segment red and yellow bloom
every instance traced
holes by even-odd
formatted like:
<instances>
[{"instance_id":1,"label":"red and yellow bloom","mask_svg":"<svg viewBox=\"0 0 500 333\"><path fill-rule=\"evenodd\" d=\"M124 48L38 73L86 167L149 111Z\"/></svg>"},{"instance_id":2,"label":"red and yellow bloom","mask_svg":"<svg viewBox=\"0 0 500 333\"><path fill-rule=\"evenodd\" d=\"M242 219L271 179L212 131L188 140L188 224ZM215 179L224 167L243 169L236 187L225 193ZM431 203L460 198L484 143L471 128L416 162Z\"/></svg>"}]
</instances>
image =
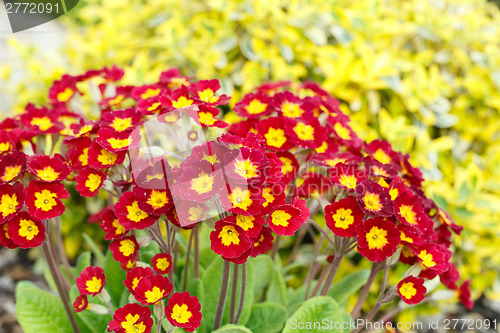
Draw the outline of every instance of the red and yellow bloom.
<instances>
[{"instance_id":1,"label":"red and yellow bloom","mask_svg":"<svg viewBox=\"0 0 500 333\"><path fill-rule=\"evenodd\" d=\"M8 237L12 240L14 244L21 248L29 248L36 247L41 245L45 239L45 227L43 223L38 219L34 218L27 212L23 211L15 216L7 222L8 228L7 226Z\"/></svg>"},{"instance_id":2,"label":"red and yellow bloom","mask_svg":"<svg viewBox=\"0 0 500 333\"><path fill-rule=\"evenodd\" d=\"M11 218L23 207L25 195L24 188L21 183L16 183L13 185L0 185L0 224L4 223Z\"/></svg>"},{"instance_id":3,"label":"red and yellow bloom","mask_svg":"<svg viewBox=\"0 0 500 333\"><path fill-rule=\"evenodd\" d=\"M395 252L400 241L400 233L393 222L380 217L365 220L362 224L359 224L356 228L358 243L358 252L369 260L375 262L379 262L383 261L389 257Z\"/></svg>"},{"instance_id":4,"label":"red and yellow bloom","mask_svg":"<svg viewBox=\"0 0 500 333\"><path fill-rule=\"evenodd\" d=\"M97 195L99 191L107 177L106 174L98 170L86 167L88 168L81 169L76 178L76 189L82 196L89 197L93 197Z\"/></svg>"},{"instance_id":5,"label":"red and yellow bloom","mask_svg":"<svg viewBox=\"0 0 500 333\"><path fill-rule=\"evenodd\" d=\"M65 211L65 207L61 200L69 198L69 192L67 191L62 183L49 183L32 180L26 189L26 196L25 203L31 215L42 220L49 219L59 216Z\"/></svg>"},{"instance_id":6,"label":"red and yellow bloom","mask_svg":"<svg viewBox=\"0 0 500 333\"><path fill-rule=\"evenodd\" d=\"M151 317L151 312L148 307L144 307L136 303L129 303L115 311L113 318L108 325L108 331L113 331L119 333L150 333L153 325L153 320Z\"/></svg>"},{"instance_id":7,"label":"red and yellow bloom","mask_svg":"<svg viewBox=\"0 0 500 333\"><path fill-rule=\"evenodd\" d=\"M27 163L27 167L29 172L35 176L41 181L46 182L53 182L65 180L71 171L69 167L63 159L61 155L57 154L52 158L50 156L42 155L34 155L29 157Z\"/></svg>"},{"instance_id":8,"label":"red and yellow bloom","mask_svg":"<svg viewBox=\"0 0 500 333\"><path fill-rule=\"evenodd\" d=\"M174 326L184 328L187 332L192 332L200 326L202 318L201 305L197 297L191 296L187 291L175 293L168 299L168 304L165 308L165 314L168 321Z\"/></svg>"},{"instance_id":9,"label":"red and yellow bloom","mask_svg":"<svg viewBox=\"0 0 500 333\"><path fill-rule=\"evenodd\" d=\"M87 295L79 295L75 300L73 304L73 308L75 312L80 312L89 308L89 303L87 297Z\"/></svg>"},{"instance_id":10,"label":"red and yellow bloom","mask_svg":"<svg viewBox=\"0 0 500 333\"><path fill-rule=\"evenodd\" d=\"M352 237L356 236L356 226L362 222L365 215L360 208L356 200L352 195L326 206L325 209L325 218L327 227L336 235L342 237Z\"/></svg>"},{"instance_id":11,"label":"red and yellow bloom","mask_svg":"<svg viewBox=\"0 0 500 333\"><path fill-rule=\"evenodd\" d=\"M376 215L386 217L393 215L393 207L391 199L388 191L378 184L372 181L362 181L355 187L356 195L357 199L363 211L367 214L371 216Z\"/></svg>"},{"instance_id":12,"label":"red and yellow bloom","mask_svg":"<svg viewBox=\"0 0 500 333\"><path fill-rule=\"evenodd\" d=\"M424 279L412 276L408 276L399 282L397 286L397 291L401 299L406 303L411 305L420 303L424 298L427 291L426 287L424 285Z\"/></svg>"},{"instance_id":13,"label":"red and yellow bloom","mask_svg":"<svg viewBox=\"0 0 500 333\"><path fill-rule=\"evenodd\" d=\"M275 207L272 212L268 216L266 220L269 226L276 234L289 236L294 235L297 230L302 226L305 221L301 214L301 210L298 208L288 204Z\"/></svg>"},{"instance_id":14,"label":"red and yellow bloom","mask_svg":"<svg viewBox=\"0 0 500 333\"><path fill-rule=\"evenodd\" d=\"M147 276L154 275L154 271L151 268L147 267L135 267L128 271L126 275L126 279L123 281L125 285L130 292L130 293L135 294L135 290L139 282L142 278Z\"/></svg>"},{"instance_id":15,"label":"red and yellow bloom","mask_svg":"<svg viewBox=\"0 0 500 333\"><path fill-rule=\"evenodd\" d=\"M158 218L158 216L148 214L140 208L138 203L135 197L133 192L125 192L120 198L118 202L114 205L115 214L119 221L121 225L125 227L127 230L136 229L143 229L149 227L155 223Z\"/></svg>"},{"instance_id":16,"label":"red and yellow bloom","mask_svg":"<svg viewBox=\"0 0 500 333\"><path fill-rule=\"evenodd\" d=\"M22 152L18 151L14 151L11 153L7 154L0 157L0 184L5 184L16 180L19 176L23 174L26 169L26 163L25 165L26 155Z\"/></svg>"},{"instance_id":17,"label":"red and yellow bloom","mask_svg":"<svg viewBox=\"0 0 500 333\"><path fill-rule=\"evenodd\" d=\"M215 223L215 230L211 232L210 237L212 250L224 258L235 258L240 256L252 247L250 239L243 229L238 225L236 223L236 219L233 215L218 221Z\"/></svg>"},{"instance_id":18,"label":"red and yellow bloom","mask_svg":"<svg viewBox=\"0 0 500 333\"><path fill-rule=\"evenodd\" d=\"M85 295L90 295L94 296L100 293L104 287L106 281L106 277L104 271L101 267L88 266L84 269L76 280L76 284L80 294Z\"/></svg>"},{"instance_id":19,"label":"red and yellow bloom","mask_svg":"<svg viewBox=\"0 0 500 333\"><path fill-rule=\"evenodd\" d=\"M168 297L172 290L174 286L170 282L167 277L160 275L149 275L140 279L135 290L135 297L137 301L144 305L151 305L155 304L160 301L164 298Z\"/></svg>"},{"instance_id":20,"label":"red and yellow bloom","mask_svg":"<svg viewBox=\"0 0 500 333\"><path fill-rule=\"evenodd\" d=\"M172 257L170 254L166 253L159 253L152 257L152 266L154 270L157 274L164 275L169 273L172 269Z\"/></svg>"}]
</instances>

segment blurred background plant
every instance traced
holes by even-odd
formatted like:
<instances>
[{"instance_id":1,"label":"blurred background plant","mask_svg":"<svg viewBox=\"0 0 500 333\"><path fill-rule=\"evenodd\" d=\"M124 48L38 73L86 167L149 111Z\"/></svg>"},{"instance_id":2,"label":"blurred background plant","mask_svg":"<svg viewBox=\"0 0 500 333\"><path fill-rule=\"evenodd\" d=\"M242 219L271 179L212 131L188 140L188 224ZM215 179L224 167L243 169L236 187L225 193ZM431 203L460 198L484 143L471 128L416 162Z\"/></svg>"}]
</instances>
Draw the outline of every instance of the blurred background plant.
<instances>
[{"instance_id":1,"label":"blurred background plant","mask_svg":"<svg viewBox=\"0 0 500 333\"><path fill-rule=\"evenodd\" d=\"M308 78L316 81L344 103L344 111L351 113L353 127L368 141L381 136L404 152L412 151L412 162L423 170L427 179L426 191L464 228L463 236L456 241L456 262L465 278L472 278L472 287L476 297L482 294L491 299L500 299L500 258L497 254L500 240L500 59L500 12L497 6L484 0L384 0L335 1L305 0L277 1L259 0L237 1L218 0L196 1L85 0L59 21L65 29L64 40L57 52L46 53L42 45L36 46L13 36L8 40L9 51L16 55L0 68L0 90L14 111L20 111L28 102L45 103L48 97L42 94L50 83L66 72L74 74L86 69L115 64L126 69L125 83L141 84L157 78L160 72L170 67L178 67L183 73L201 78L219 78L225 91L237 100L251 88L265 81L289 80L298 82ZM76 214L73 225L83 223L87 217ZM68 247L80 245L77 232ZM4 115L11 110L0 110Z\"/></svg>"}]
</instances>

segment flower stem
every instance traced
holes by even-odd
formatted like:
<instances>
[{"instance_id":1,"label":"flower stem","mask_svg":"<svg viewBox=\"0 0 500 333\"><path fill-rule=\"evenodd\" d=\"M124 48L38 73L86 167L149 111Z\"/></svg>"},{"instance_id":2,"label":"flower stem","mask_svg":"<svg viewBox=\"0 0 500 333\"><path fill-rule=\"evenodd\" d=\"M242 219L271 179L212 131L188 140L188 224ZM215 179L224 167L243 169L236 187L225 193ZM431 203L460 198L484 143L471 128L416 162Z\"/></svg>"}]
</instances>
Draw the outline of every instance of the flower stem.
<instances>
[{"instance_id":1,"label":"flower stem","mask_svg":"<svg viewBox=\"0 0 500 333\"><path fill-rule=\"evenodd\" d=\"M195 279L199 277L199 225L197 225L193 228L194 238L194 269L193 273Z\"/></svg>"},{"instance_id":2,"label":"flower stem","mask_svg":"<svg viewBox=\"0 0 500 333\"><path fill-rule=\"evenodd\" d=\"M243 307L246 293L247 275L247 266L246 262L240 266L242 266L242 275L240 293L240 297L239 301L238 310L235 319L235 324L239 324L238 323L242 314Z\"/></svg>"},{"instance_id":3,"label":"flower stem","mask_svg":"<svg viewBox=\"0 0 500 333\"><path fill-rule=\"evenodd\" d=\"M54 219L56 237L57 243L57 247L61 261L64 265L65 271L68 277L71 281L74 281L75 279L71 271L71 270L68 258L64 247L61 230L61 220L59 216L57 219Z\"/></svg>"},{"instance_id":4,"label":"flower stem","mask_svg":"<svg viewBox=\"0 0 500 333\"><path fill-rule=\"evenodd\" d=\"M369 293L370 288L374 281L376 276L380 270L381 266L377 263L373 263L372 266L370 274L367 281L360 294L360 296L351 313L351 317L355 319L356 319Z\"/></svg>"},{"instance_id":5,"label":"flower stem","mask_svg":"<svg viewBox=\"0 0 500 333\"><path fill-rule=\"evenodd\" d=\"M230 271L230 262L224 260L223 270L222 281L217 307L215 315L213 327L213 331L217 330L221 325L227 296Z\"/></svg>"},{"instance_id":6,"label":"flower stem","mask_svg":"<svg viewBox=\"0 0 500 333\"><path fill-rule=\"evenodd\" d=\"M51 251L49 243L47 239L41 246L42 249L47 262L55 283L62 302L67 315L74 332L75 333L81 333L79 328L74 314L69 302L69 299L66 291L63 286L62 282L58 273L57 266L54 255ZM49 232L47 232L47 238L51 237L50 236Z\"/></svg>"},{"instance_id":7,"label":"flower stem","mask_svg":"<svg viewBox=\"0 0 500 333\"><path fill-rule=\"evenodd\" d=\"M235 323L234 320L235 313L236 311L235 306L236 308L236 300L238 285L238 279L239 265L233 263L232 289L231 295L230 306L230 313L229 322L231 323Z\"/></svg>"},{"instance_id":8,"label":"flower stem","mask_svg":"<svg viewBox=\"0 0 500 333\"><path fill-rule=\"evenodd\" d=\"M343 254L335 254L335 256L330 266L329 272L322 289L320 295L325 296L328 292L330 289L336 274L340 265L340 263L343 257Z\"/></svg>"},{"instance_id":9,"label":"flower stem","mask_svg":"<svg viewBox=\"0 0 500 333\"><path fill-rule=\"evenodd\" d=\"M182 290L186 290L187 280L188 276L189 262L191 251L192 244L193 242L193 237L194 233L195 232L191 231L187 249L186 254L185 265L184 270L183 285Z\"/></svg>"}]
</instances>

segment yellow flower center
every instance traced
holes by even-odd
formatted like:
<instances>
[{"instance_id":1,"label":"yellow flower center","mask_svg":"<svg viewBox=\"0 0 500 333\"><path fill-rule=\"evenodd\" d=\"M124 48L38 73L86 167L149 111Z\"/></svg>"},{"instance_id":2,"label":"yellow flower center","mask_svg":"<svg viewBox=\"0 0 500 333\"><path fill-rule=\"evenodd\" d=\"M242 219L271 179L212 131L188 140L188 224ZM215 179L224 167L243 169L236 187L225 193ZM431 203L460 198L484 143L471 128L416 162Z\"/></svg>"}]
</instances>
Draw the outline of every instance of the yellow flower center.
<instances>
[{"instance_id":1,"label":"yellow flower center","mask_svg":"<svg viewBox=\"0 0 500 333\"><path fill-rule=\"evenodd\" d=\"M283 115L286 117L294 118L298 118L302 116L303 112L299 104L293 103L286 101L282 106Z\"/></svg>"},{"instance_id":2,"label":"yellow flower center","mask_svg":"<svg viewBox=\"0 0 500 333\"><path fill-rule=\"evenodd\" d=\"M95 174L89 174L88 178L85 183L85 186L92 192L94 192L100 186L102 178L99 175Z\"/></svg>"},{"instance_id":3,"label":"yellow flower center","mask_svg":"<svg viewBox=\"0 0 500 333\"><path fill-rule=\"evenodd\" d=\"M225 226L224 226L219 234L218 238L221 238L221 241L224 246L229 246L233 244L237 245L240 243L239 234L233 225L227 225Z\"/></svg>"},{"instance_id":4,"label":"yellow flower center","mask_svg":"<svg viewBox=\"0 0 500 333\"><path fill-rule=\"evenodd\" d=\"M132 126L132 119L131 117L123 118L115 117L113 120L112 124L110 125L115 131L120 132L127 130Z\"/></svg>"},{"instance_id":5,"label":"yellow flower center","mask_svg":"<svg viewBox=\"0 0 500 333\"><path fill-rule=\"evenodd\" d=\"M57 197L57 194L45 189L40 192L35 193L35 206L39 209L41 209L46 212L46 211L50 211L53 207L57 205L57 201L53 198Z\"/></svg>"},{"instance_id":6,"label":"yellow flower center","mask_svg":"<svg viewBox=\"0 0 500 333\"><path fill-rule=\"evenodd\" d=\"M184 96L180 96L177 101L173 101L172 104L174 108L178 109L190 106L193 102L193 100L189 99L188 99Z\"/></svg>"},{"instance_id":7,"label":"yellow flower center","mask_svg":"<svg viewBox=\"0 0 500 333\"><path fill-rule=\"evenodd\" d=\"M390 197L391 195L391 200L394 201L398 195L399 194L399 190L397 188L393 188L389 191Z\"/></svg>"},{"instance_id":8,"label":"yellow flower center","mask_svg":"<svg viewBox=\"0 0 500 333\"><path fill-rule=\"evenodd\" d=\"M387 238L387 231L384 229L379 228L375 226L371 228L370 232L366 234L366 241L367 239L369 249L381 249L388 243Z\"/></svg>"},{"instance_id":9,"label":"yellow flower center","mask_svg":"<svg viewBox=\"0 0 500 333\"><path fill-rule=\"evenodd\" d=\"M196 178L192 179L191 185L191 189L195 191L199 194L203 194L212 191L214 183L214 177L208 175L203 172Z\"/></svg>"},{"instance_id":10,"label":"yellow flower center","mask_svg":"<svg viewBox=\"0 0 500 333\"><path fill-rule=\"evenodd\" d=\"M111 138L106 141L111 145L111 147L114 149L118 149L126 147L130 145L131 143L131 138L123 139L119 139Z\"/></svg>"},{"instance_id":11,"label":"yellow flower center","mask_svg":"<svg viewBox=\"0 0 500 333\"><path fill-rule=\"evenodd\" d=\"M59 93L58 92L57 99L58 101L63 102L67 102L73 95L73 90L69 87L68 86L65 90Z\"/></svg>"},{"instance_id":12,"label":"yellow flower center","mask_svg":"<svg viewBox=\"0 0 500 333\"><path fill-rule=\"evenodd\" d=\"M148 214L140 209L137 202L135 200L131 205L126 207L128 213L126 217L134 222L138 222L142 220L143 219L148 217Z\"/></svg>"},{"instance_id":13,"label":"yellow flower center","mask_svg":"<svg viewBox=\"0 0 500 333\"><path fill-rule=\"evenodd\" d=\"M160 90L158 89L154 89L148 88L143 94L142 92L141 98L143 99L147 99L151 97L157 96L160 92Z\"/></svg>"},{"instance_id":14,"label":"yellow flower center","mask_svg":"<svg viewBox=\"0 0 500 333\"><path fill-rule=\"evenodd\" d=\"M82 153L78 158L79 162L83 165L81 166L87 166L88 164L88 152L89 148L84 148Z\"/></svg>"},{"instance_id":15,"label":"yellow flower center","mask_svg":"<svg viewBox=\"0 0 500 333\"><path fill-rule=\"evenodd\" d=\"M303 123L297 123L297 124L293 129L296 134L300 140L307 140L311 141L314 140L314 127L310 125L307 125Z\"/></svg>"},{"instance_id":16,"label":"yellow flower center","mask_svg":"<svg viewBox=\"0 0 500 333\"><path fill-rule=\"evenodd\" d=\"M323 142L321 146L315 149L316 152L318 153L322 153L326 152L327 148L328 148L328 144L327 142Z\"/></svg>"},{"instance_id":17,"label":"yellow flower center","mask_svg":"<svg viewBox=\"0 0 500 333\"><path fill-rule=\"evenodd\" d=\"M4 152L9 151L11 150L12 146L9 142L4 142L0 143L0 152Z\"/></svg>"},{"instance_id":18,"label":"yellow flower center","mask_svg":"<svg viewBox=\"0 0 500 333\"><path fill-rule=\"evenodd\" d=\"M341 175L339 178L339 182L344 186L350 189L354 189L356 186L357 182L357 178L353 175Z\"/></svg>"},{"instance_id":19,"label":"yellow flower center","mask_svg":"<svg viewBox=\"0 0 500 333\"><path fill-rule=\"evenodd\" d=\"M91 280L87 280L86 283L86 287L87 291L91 293L95 293L99 291L100 290L102 286L102 280L94 276Z\"/></svg>"},{"instance_id":20,"label":"yellow flower center","mask_svg":"<svg viewBox=\"0 0 500 333\"><path fill-rule=\"evenodd\" d=\"M134 242L129 239L125 239L120 242L120 245L119 250L124 256L128 257L134 253L135 251L135 246Z\"/></svg>"},{"instance_id":21,"label":"yellow flower center","mask_svg":"<svg viewBox=\"0 0 500 333\"><path fill-rule=\"evenodd\" d=\"M266 140L267 145L273 147L280 148L285 144L287 140L285 137L285 132L284 130L279 128L277 129L273 128L269 128L269 131L264 135Z\"/></svg>"},{"instance_id":22,"label":"yellow flower center","mask_svg":"<svg viewBox=\"0 0 500 333\"><path fill-rule=\"evenodd\" d=\"M122 326L125 331L125 333L144 333L146 329L146 327L143 322L138 323L136 324L140 317L138 314L134 315L130 314L126 314L125 321L121 323Z\"/></svg>"},{"instance_id":23,"label":"yellow flower center","mask_svg":"<svg viewBox=\"0 0 500 333\"><path fill-rule=\"evenodd\" d=\"M40 130L45 131L52 127L52 123L49 117L44 116L46 117L38 117L32 118L31 123L31 125L38 126Z\"/></svg>"},{"instance_id":24,"label":"yellow flower center","mask_svg":"<svg viewBox=\"0 0 500 333\"><path fill-rule=\"evenodd\" d=\"M417 224L416 217L416 213L413 211L412 206L408 205L401 205L400 209L400 213L407 221L409 223L413 225Z\"/></svg>"},{"instance_id":25,"label":"yellow flower center","mask_svg":"<svg viewBox=\"0 0 500 333\"><path fill-rule=\"evenodd\" d=\"M364 198L363 196L363 200L367 209L371 211L377 212L381 210L382 206L379 195L375 193L366 192Z\"/></svg>"},{"instance_id":26,"label":"yellow flower center","mask_svg":"<svg viewBox=\"0 0 500 333\"><path fill-rule=\"evenodd\" d=\"M115 234L118 235L124 234L126 231L125 227L124 227L120 224L118 219L114 219L112 223L112 226L116 229Z\"/></svg>"},{"instance_id":27,"label":"yellow flower center","mask_svg":"<svg viewBox=\"0 0 500 333\"><path fill-rule=\"evenodd\" d=\"M385 153L382 149L378 149L373 155L373 159L374 158L378 161L383 164L387 164L391 162L391 159L389 155Z\"/></svg>"},{"instance_id":28,"label":"yellow flower center","mask_svg":"<svg viewBox=\"0 0 500 333\"><path fill-rule=\"evenodd\" d=\"M190 207L189 210L189 220L194 222L199 220L202 218L204 211L204 209L200 206L196 205L198 206Z\"/></svg>"},{"instance_id":29,"label":"yellow flower center","mask_svg":"<svg viewBox=\"0 0 500 333\"><path fill-rule=\"evenodd\" d=\"M213 117L212 113L208 112L199 112L199 118L201 123L208 125L212 125L215 123L216 119L214 118Z\"/></svg>"},{"instance_id":30,"label":"yellow flower center","mask_svg":"<svg viewBox=\"0 0 500 333\"><path fill-rule=\"evenodd\" d=\"M117 158L117 155L107 151L108 150L102 149L101 148L101 152L97 159L98 159L99 162L104 165L112 165L116 162Z\"/></svg>"},{"instance_id":31,"label":"yellow flower center","mask_svg":"<svg viewBox=\"0 0 500 333\"><path fill-rule=\"evenodd\" d=\"M188 308L187 304L183 304L180 306L177 304L175 304L172 310L171 318L178 322L179 323L183 324L189 322L189 320L192 316L192 314L189 310L188 312Z\"/></svg>"},{"instance_id":32,"label":"yellow flower center","mask_svg":"<svg viewBox=\"0 0 500 333\"><path fill-rule=\"evenodd\" d=\"M325 160L325 163L330 166L333 167L337 165L339 163L343 163L347 160L340 158L335 158L333 159L329 159Z\"/></svg>"},{"instance_id":33,"label":"yellow flower center","mask_svg":"<svg viewBox=\"0 0 500 333\"><path fill-rule=\"evenodd\" d=\"M417 294L417 291L412 282L407 282L402 284L399 290L402 295L407 299L410 299Z\"/></svg>"},{"instance_id":34,"label":"yellow flower center","mask_svg":"<svg viewBox=\"0 0 500 333\"><path fill-rule=\"evenodd\" d=\"M154 286L152 290L149 290L145 292L145 296L148 303L155 303L159 301L164 296L165 290L161 289L158 287Z\"/></svg>"},{"instance_id":35,"label":"yellow flower center","mask_svg":"<svg viewBox=\"0 0 500 333\"><path fill-rule=\"evenodd\" d=\"M255 217L251 216L237 215L236 217L236 221L237 225L241 227L244 231L246 231L250 229L254 226L254 223Z\"/></svg>"},{"instance_id":36,"label":"yellow flower center","mask_svg":"<svg viewBox=\"0 0 500 333\"><path fill-rule=\"evenodd\" d=\"M124 99L125 97L123 95L119 95L114 98L109 100L109 105L117 105L121 103Z\"/></svg>"},{"instance_id":37,"label":"yellow flower center","mask_svg":"<svg viewBox=\"0 0 500 333\"><path fill-rule=\"evenodd\" d=\"M286 175L288 173L293 171L294 170L292 162L292 160L288 158L284 157L279 157L279 158L282 162L283 166L282 167L282 173Z\"/></svg>"},{"instance_id":38,"label":"yellow flower center","mask_svg":"<svg viewBox=\"0 0 500 333\"><path fill-rule=\"evenodd\" d=\"M48 166L40 170L37 170L37 176L42 180L49 181L53 181L57 179L59 177L60 173L56 172L52 167Z\"/></svg>"},{"instance_id":39,"label":"yellow flower center","mask_svg":"<svg viewBox=\"0 0 500 333\"><path fill-rule=\"evenodd\" d=\"M250 197L250 191L248 190L244 190L239 187L235 187L230 195L230 199L232 203L233 207L241 208L241 209L245 210L252 204L252 200Z\"/></svg>"},{"instance_id":40,"label":"yellow flower center","mask_svg":"<svg viewBox=\"0 0 500 333\"><path fill-rule=\"evenodd\" d=\"M263 192L262 194L264 199L266 199L266 201L267 202L263 203L263 207L267 207L269 204L274 202L275 198L273 194L272 193L272 189L270 188L264 188Z\"/></svg>"},{"instance_id":41,"label":"yellow flower center","mask_svg":"<svg viewBox=\"0 0 500 333\"><path fill-rule=\"evenodd\" d=\"M170 265L170 264L167 258L161 258L157 260L156 265L156 266L159 270L164 271L168 269Z\"/></svg>"},{"instance_id":42,"label":"yellow flower center","mask_svg":"<svg viewBox=\"0 0 500 333\"><path fill-rule=\"evenodd\" d=\"M401 241L404 241L408 243L413 243L413 239L411 238L406 236L406 235L402 230L401 232L401 236L400 234Z\"/></svg>"},{"instance_id":43,"label":"yellow flower center","mask_svg":"<svg viewBox=\"0 0 500 333\"><path fill-rule=\"evenodd\" d=\"M160 102L155 102L157 103L153 103L149 108L148 106L147 111L153 111L157 109L161 104Z\"/></svg>"},{"instance_id":44,"label":"yellow flower center","mask_svg":"<svg viewBox=\"0 0 500 333\"><path fill-rule=\"evenodd\" d=\"M286 227L289 225L289 222L288 222L291 217L291 215L282 210L277 210L272 213L272 223L275 225Z\"/></svg>"},{"instance_id":45,"label":"yellow flower center","mask_svg":"<svg viewBox=\"0 0 500 333\"><path fill-rule=\"evenodd\" d=\"M350 140L351 138L350 130L342 125L342 124L338 122L334 125L334 129L336 133L341 139L346 140Z\"/></svg>"},{"instance_id":46,"label":"yellow flower center","mask_svg":"<svg viewBox=\"0 0 500 333\"><path fill-rule=\"evenodd\" d=\"M17 195L16 194L12 194L11 196L7 194L5 194L1 196L0 203L0 211L2 214L4 218L11 214L15 213L16 211L16 207L19 203L17 199Z\"/></svg>"},{"instance_id":47,"label":"yellow flower center","mask_svg":"<svg viewBox=\"0 0 500 333\"><path fill-rule=\"evenodd\" d=\"M336 211L336 213L332 216L335 223L336 228L347 229L354 222L354 218L352 214L352 210L350 209L345 209L341 208Z\"/></svg>"},{"instance_id":48,"label":"yellow flower center","mask_svg":"<svg viewBox=\"0 0 500 333\"><path fill-rule=\"evenodd\" d=\"M21 166L19 165L15 165L17 166L7 166L5 169L3 176L1 177L2 181L6 182L10 182L12 180L18 175L21 170Z\"/></svg>"},{"instance_id":49,"label":"yellow flower center","mask_svg":"<svg viewBox=\"0 0 500 333\"><path fill-rule=\"evenodd\" d=\"M247 112L250 114L259 114L265 111L267 104L263 103L257 99L253 99L246 108Z\"/></svg>"},{"instance_id":50,"label":"yellow flower center","mask_svg":"<svg viewBox=\"0 0 500 333\"><path fill-rule=\"evenodd\" d=\"M208 103L212 103L217 102L219 98L215 95L213 90L211 89L205 89L205 90L198 92L198 95L201 100Z\"/></svg>"},{"instance_id":51,"label":"yellow flower center","mask_svg":"<svg viewBox=\"0 0 500 333\"><path fill-rule=\"evenodd\" d=\"M38 235L39 231L39 229L33 221L24 219L20 219L20 224L19 235L27 239L27 240L31 240L36 236Z\"/></svg>"},{"instance_id":52,"label":"yellow flower center","mask_svg":"<svg viewBox=\"0 0 500 333\"><path fill-rule=\"evenodd\" d=\"M422 250L418 255L418 259L419 257L422 262L422 266L423 265L428 268L431 268L435 266L436 264L436 263L433 259L433 255L425 250Z\"/></svg>"},{"instance_id":53,"label":"yellow flower center","mask_svg":"<svg viewBox=\"0 0 500 333\"><path fill-rule=\"evenodd\" d=\"M236 167L235 171L244 178L247 179L258 176L257 175L257 167L251 163L253 162L247 159L242 161L237 161L235 167Z\"/></svg>"},{"instance_id":54,"label":"yellow flower center","mask_svg":"<svg viewBox=\"0 0 500 333\"><path fill-rule=\"evenodd\" d=\"M155 209L158 209L164 207L169 201L166 192L163 191L153 190L147 202L150 205Z\"/></svg>"}]
</instances>

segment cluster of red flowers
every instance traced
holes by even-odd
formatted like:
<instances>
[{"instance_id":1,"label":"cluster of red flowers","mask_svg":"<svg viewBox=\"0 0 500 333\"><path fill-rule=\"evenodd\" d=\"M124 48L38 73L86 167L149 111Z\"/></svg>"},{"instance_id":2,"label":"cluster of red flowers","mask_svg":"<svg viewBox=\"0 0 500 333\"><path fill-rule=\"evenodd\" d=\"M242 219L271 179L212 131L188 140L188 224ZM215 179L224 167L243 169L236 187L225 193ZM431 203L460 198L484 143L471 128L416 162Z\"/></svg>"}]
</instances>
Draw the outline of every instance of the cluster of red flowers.
<instances>
[{"instance_id":1,"label":"cluster of red flowers","mask_svg":"<svg viewBox=\"0 0 500 333\"><path fill-rule=\"evenodd\" d=\"M234 111L242 118L239 122L228 124L216 117L230 98L219 93L220 85L217 80L192 81L174 69L162 73L158 82L140 86L117 86L124 72L114 67L74 76L64 75L49 91L50 105L45 107L27 106L24 114L0 122L0 214L0 243L5 246L26 248L38 246L44 242L46 221L63 214L65 207L61 200L70 196L63 183L73 184L82 197L96 197L102 189L108 192L108 206L92 218L100 221L113 256L128 273L125 284L139 304L129 304L115 312L109 330L149 332L152 325L150 310L145 305L157 304L170 295L173 286L165 275L172 269L172 258L166 247L151 262L151 269L137 263L141 246L134 230L149 230L153 236L161 236L160 222L166 221L174 229L189 229L216 216L215 226L210 235L211 248L225 260L240 264L271 249L275 235L292 236L318 211L309 212L312 201L323 202L326 225L336 237L356 239L358 252L372 262L381 262L396 254L402 264L422 266L418 277L408 277L398 285L398 293L405 302L415 303L424 298L423 280L439 276L447 288L458 289L459 274L451 261L450 240L452 232L459 233L462 229L422 191L422 173L410 164L409 157L393 150L388 142L377 140L368 144L358 137L349 124L349 117L340 111L338 101L313 82L296 85L285 82L262 85L235 104ZM177 127L184 114L204 131L189 131L183 140L190 144L188 151L175 163L161 154L145 158L129 153L146 139L141 132L150 119ZM173 294L165 307L166 318L174 325L193 331L202 319L197 299L183 292ZM104 273L88 268L77 281L81 295L75 303L75 309L82 310L88 306L86 295L98 295L105 283ZM199 143L199 137L211 127L227 128L225 133L213 141ZM98 113L88 118L81 114L89 94L97 105ZM84 85L94 87L86 96Z\"/></svg>"}]
</instances>

